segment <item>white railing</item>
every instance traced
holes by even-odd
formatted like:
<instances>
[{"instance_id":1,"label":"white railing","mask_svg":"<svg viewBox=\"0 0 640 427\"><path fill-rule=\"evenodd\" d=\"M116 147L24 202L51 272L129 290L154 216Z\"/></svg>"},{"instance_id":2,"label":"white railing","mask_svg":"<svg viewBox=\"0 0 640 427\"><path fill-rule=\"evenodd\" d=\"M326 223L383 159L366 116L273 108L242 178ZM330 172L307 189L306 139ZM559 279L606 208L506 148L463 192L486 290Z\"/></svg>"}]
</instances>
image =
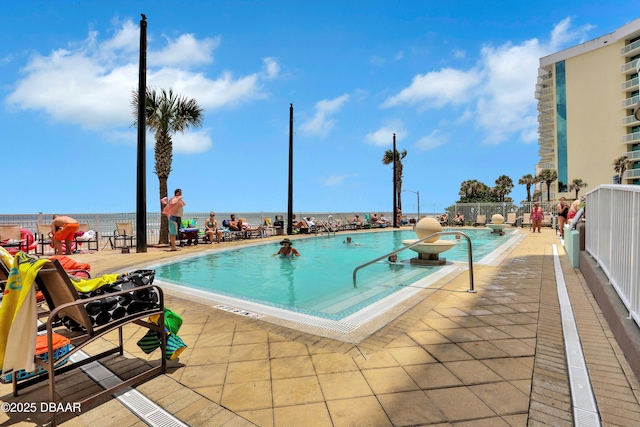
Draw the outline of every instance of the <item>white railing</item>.
<instances>
[{"instance_id":1,"label":"white railing","mask_svg":"<svg viewBox=\"0 0 640 427\"><path fill-rule=\"evenodd\" d=\"M587 194L587 207L586 250L597 262L625 305L631 317L640 325L640 186L630 185L602 185Z\"/></svg>"}]
</instances>

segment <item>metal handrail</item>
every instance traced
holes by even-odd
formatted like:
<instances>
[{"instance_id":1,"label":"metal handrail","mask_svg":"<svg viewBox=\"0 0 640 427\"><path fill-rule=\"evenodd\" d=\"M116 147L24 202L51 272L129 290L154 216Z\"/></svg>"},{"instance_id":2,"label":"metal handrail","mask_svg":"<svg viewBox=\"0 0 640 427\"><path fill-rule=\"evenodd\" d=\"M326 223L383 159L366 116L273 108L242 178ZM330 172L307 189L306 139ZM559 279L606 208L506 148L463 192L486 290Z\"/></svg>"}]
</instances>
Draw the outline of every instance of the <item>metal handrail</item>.
<instances>
[{"instance_id":1,"label":"metal handrail","mask_svg":"<svg viewBox=\"0 0 640 427\"><path fill-rule=\"evenodd\" d=\"M466 292L475 293L474 286L473 266L472 255L472 246L470 237L463 232L455 231L443 231L441 232L437 232L418 240L411 244L382 256L356 267L353 272L353 282L354 288L357 287L356 282L356 277L358 270L372 264L408 249L409 249L435 236L446 235L462 235L467 241L468 253L469 273L470 287Z\"/></svg>"}]
</instances>

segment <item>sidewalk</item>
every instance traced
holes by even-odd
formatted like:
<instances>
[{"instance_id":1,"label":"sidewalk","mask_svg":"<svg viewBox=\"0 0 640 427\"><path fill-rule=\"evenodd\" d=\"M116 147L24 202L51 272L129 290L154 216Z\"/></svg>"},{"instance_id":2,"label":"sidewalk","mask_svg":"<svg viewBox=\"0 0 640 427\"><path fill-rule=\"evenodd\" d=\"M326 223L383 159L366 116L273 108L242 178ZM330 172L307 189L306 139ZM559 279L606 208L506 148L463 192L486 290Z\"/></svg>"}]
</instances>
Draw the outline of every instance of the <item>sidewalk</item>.
<instances>
[{"instance_id":1,"label":"sidewalk","mask_svg":"<svg viewBox=\"0 0 640 427\"><path fill-rule=\"evenodd\" d=\"M474 266L476 293L468 293L468 274L439 282L436 289L423 290L424 299L396 319L356 345L314 335L263 321L250 319L168 295L166 304L185 319L180 334L189 347L165 374L136 387L141 392L188 425L265 426L407 426L411 425L480 426L574 425L571 396L554 268L553 245L557 248L602 424L606 426L640 425L639 384L621 352L579 272L571 267L558 238L547 228L541 233L529 234L498 266ZM125 425L146 425L114 398L61 424L66 426ZM94 276L176 254L154 249L145 254L120 254L113 251L74 256L78 261L91 263ZM133 326L126 329L128 355L113 358L104 364L120 375L126 375L157 355L146 356L135 344L140 335ZM87 386L82 373L70 373L59 391L66 401L78 400ZM38 425L47 419L46 414L0 414L0 425ZM21 402L38 402L47 398L46 384L19 396ZM14 401L9 384L0 386L0 401ZM184 255L204 249L190 246L178 254Z\"/></svg>"}]
</instances>

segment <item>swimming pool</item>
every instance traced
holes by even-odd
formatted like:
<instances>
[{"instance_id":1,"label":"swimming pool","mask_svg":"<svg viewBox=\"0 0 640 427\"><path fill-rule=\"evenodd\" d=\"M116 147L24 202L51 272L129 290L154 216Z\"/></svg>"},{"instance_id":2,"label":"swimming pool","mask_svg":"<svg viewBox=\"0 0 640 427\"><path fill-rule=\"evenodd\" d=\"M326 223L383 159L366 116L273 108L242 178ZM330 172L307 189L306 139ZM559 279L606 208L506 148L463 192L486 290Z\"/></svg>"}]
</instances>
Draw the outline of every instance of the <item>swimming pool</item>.
<instances>
[{"instance_id":1,"label":"swimming pool","mask_svg":"<svg viewBox=\"0 0 640 427\"><path fill-rule=\"evenodd\" d=\"M415 238L415 233L409 229L404 231L343 233L336 235L294 240L294 245L302 255L293 259L272 256L280 247L277 241L225 250L208 251L200 255L168 264L153 266L156 271L156 279L164 286L186 293L264 314L284 317L290 320L303 319L308 322L335 326L335 322L349 323L348 329L386 310L398 301L426 287L441 277L461 268L460 264L453 263L440 267L411 266L408 259L416 257L415 252L407 250L398 255L399 263L378 262L359 271L357 288L353 285L352 272L357 266L404 246L402 240ZM474 263L480 262L499 248L508 246L518 233L500 236L485 229L466 229L465 233L469 235L473 243ZM468 258L466 241L462 238L458 245L441 255L449 261L463 261L465 266ZM352 244L343 243L348 235L354 239ZM454 236L443 236L442 239L454 239Z\"/></svg>"}]
</instances>

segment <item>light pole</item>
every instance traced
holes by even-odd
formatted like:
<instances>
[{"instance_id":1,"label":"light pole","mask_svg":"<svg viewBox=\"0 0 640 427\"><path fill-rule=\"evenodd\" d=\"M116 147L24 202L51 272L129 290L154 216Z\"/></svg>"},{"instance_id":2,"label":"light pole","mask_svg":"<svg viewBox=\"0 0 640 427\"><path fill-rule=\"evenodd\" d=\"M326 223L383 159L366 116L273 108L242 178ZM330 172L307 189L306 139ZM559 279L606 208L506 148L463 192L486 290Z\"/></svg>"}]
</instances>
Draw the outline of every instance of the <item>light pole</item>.
<instances>
[{"instance_id":1,"label":"light pole","mask_svg":"<svg viewBox=\"0 0 640 427\"><path fill-rule=\"evenodd\" d=\"M418 208L417 206L418 215L418 219L417 221L419 222L421 218L420 217L420 198L419 191L406 190L402 190L402 192L411 192L417 195L417 200Z\"/></svg>"}]
</instances>

